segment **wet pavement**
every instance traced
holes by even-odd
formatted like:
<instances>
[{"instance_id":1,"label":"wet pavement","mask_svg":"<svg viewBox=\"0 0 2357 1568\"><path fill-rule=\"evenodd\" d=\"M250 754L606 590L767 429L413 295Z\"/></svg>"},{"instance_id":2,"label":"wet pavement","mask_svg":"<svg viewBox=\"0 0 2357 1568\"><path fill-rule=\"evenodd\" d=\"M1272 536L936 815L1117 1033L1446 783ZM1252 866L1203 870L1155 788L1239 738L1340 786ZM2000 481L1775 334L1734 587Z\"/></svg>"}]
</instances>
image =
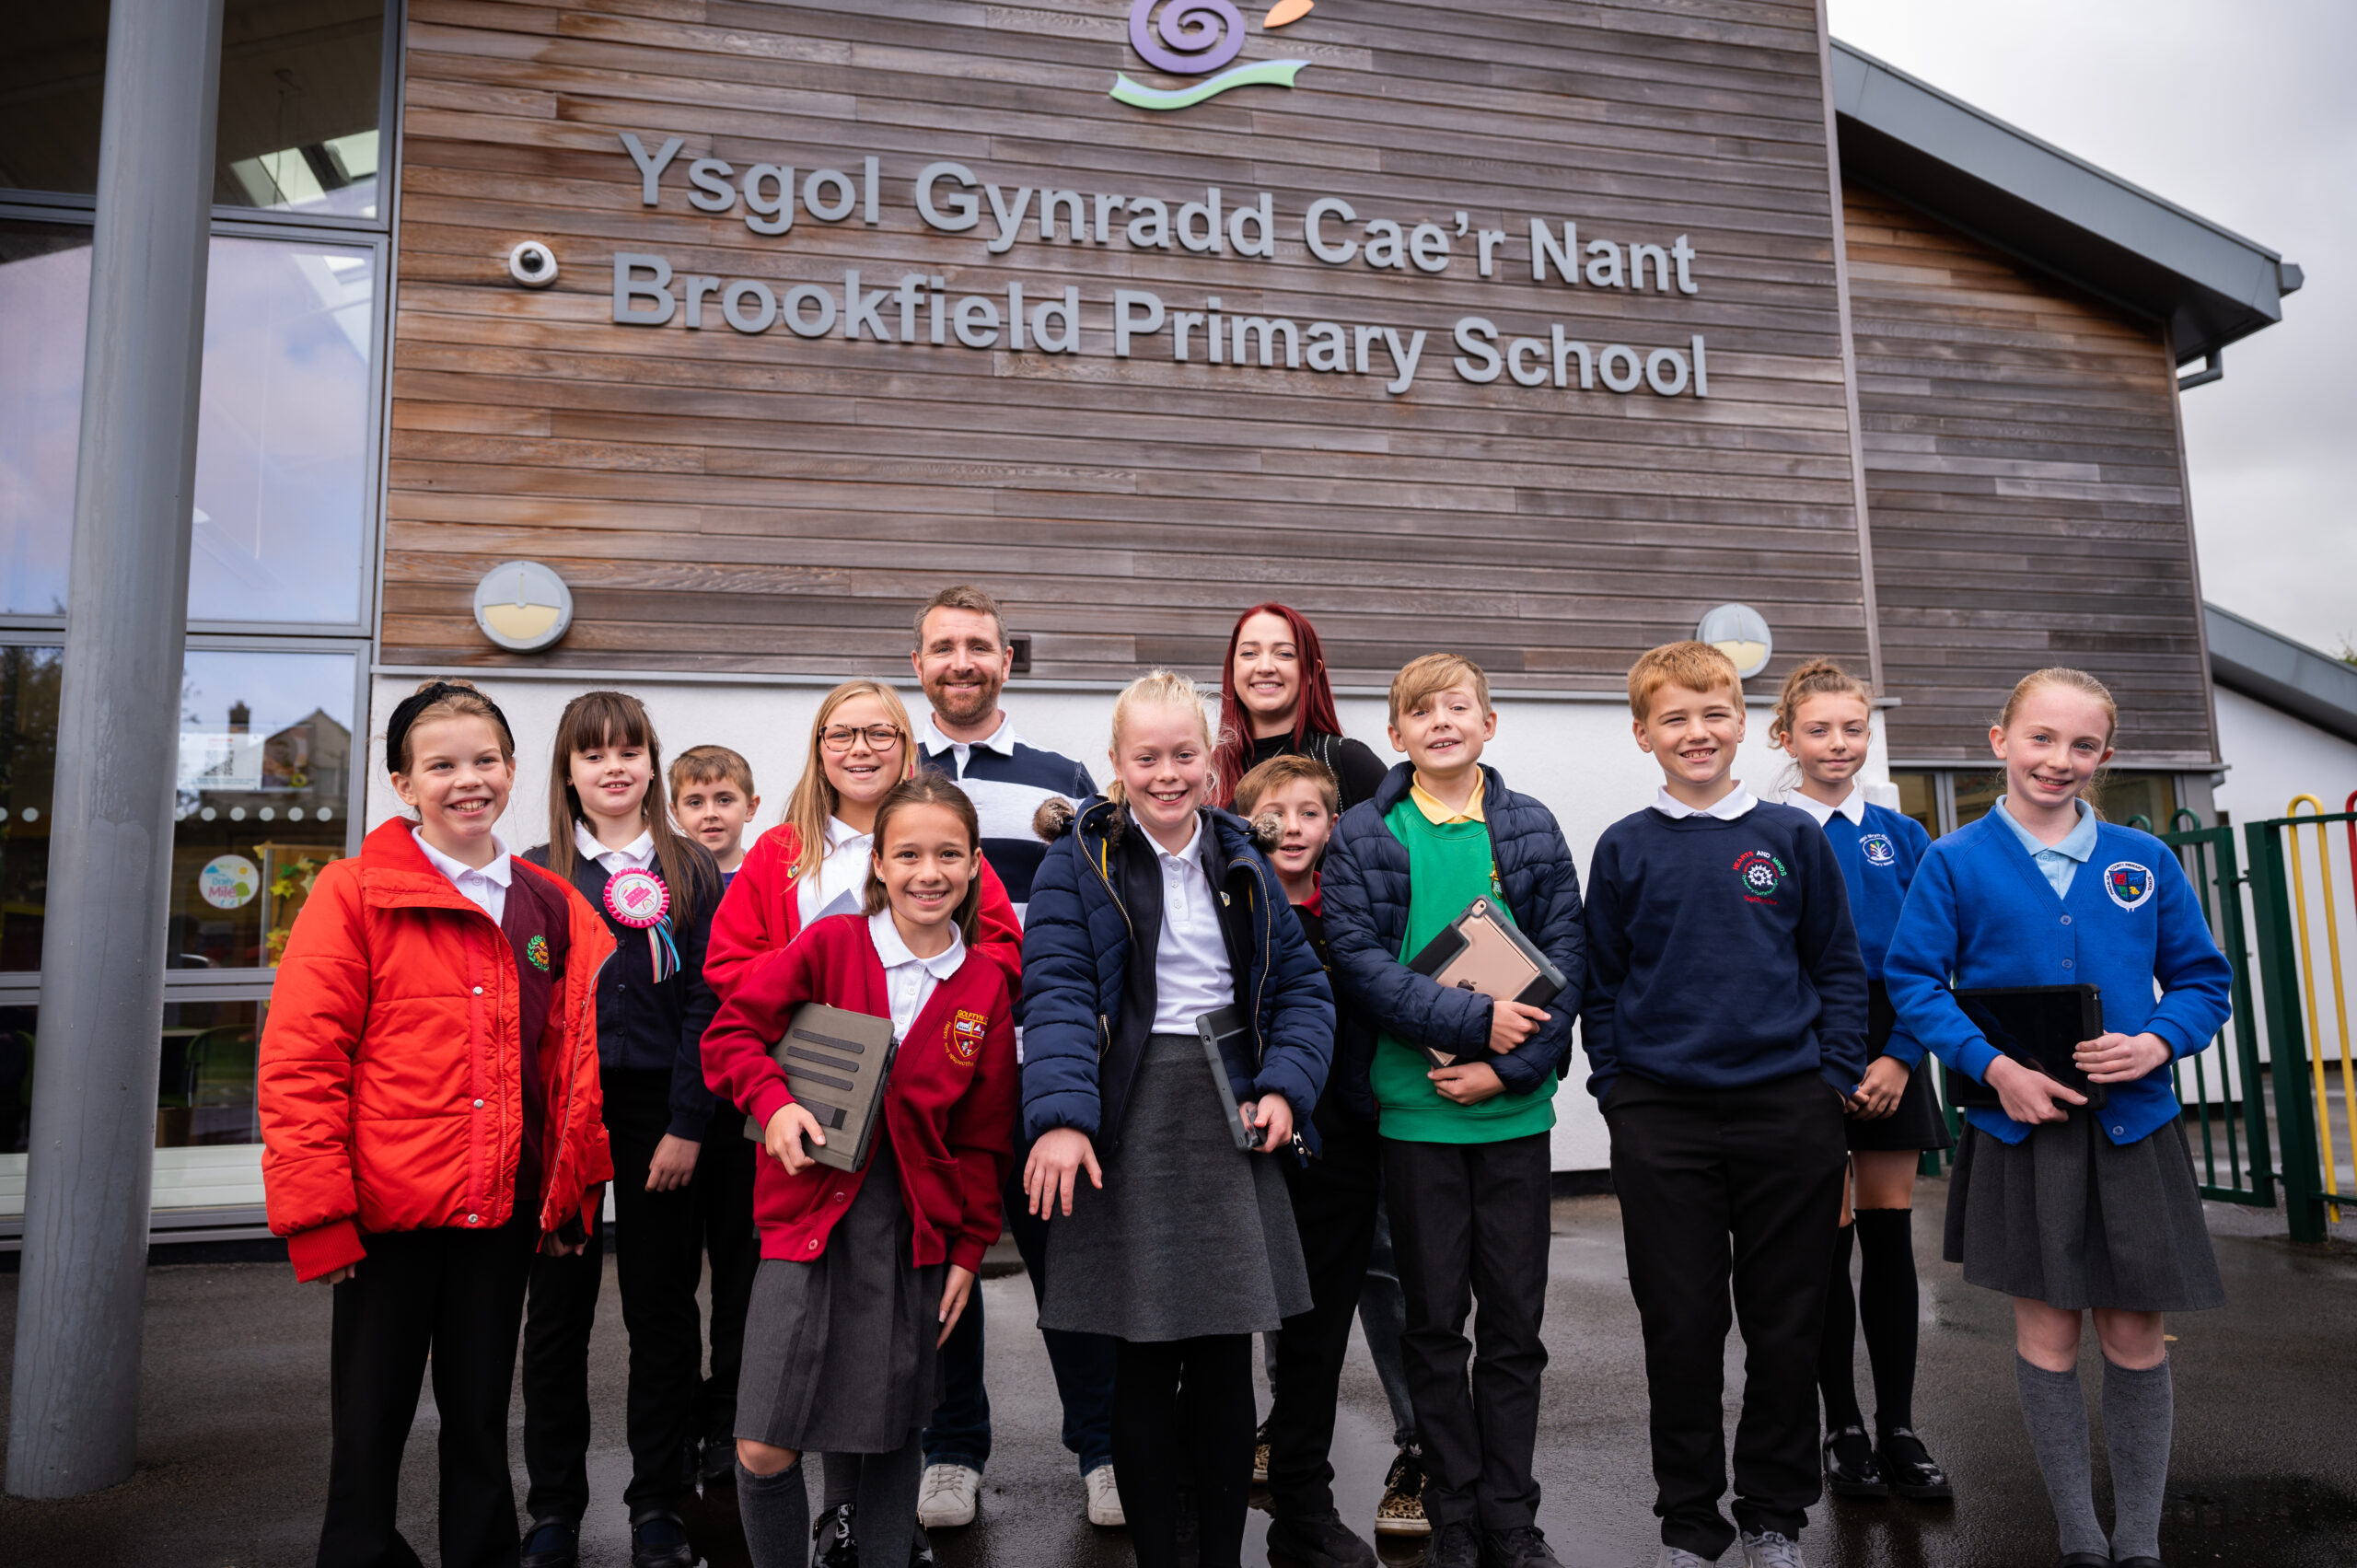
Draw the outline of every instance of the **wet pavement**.
<instances>
[{"instance_id":1,"label":"wet pavement","mask_svg":"<svg viewBox=\"0 0 2357 1568\"><path fill-rule=\"evenodd\" d=\"M159 1266L149 1273L140 1467L131 1482L89 1498L48 1504L0 1499L0 1562L265 1567L312 1562L325 1479L327 1293L294 1284L282 1264ZM2341 1568L2357 1556L2357 1244L2296 1249L2281 1240L2281 1216L2212 1206L2212 1228L2230 1297L2226 1309L2174 1320L2177 1428L2164 1550L2169 1563ZM1918 1426L1956 1482L1956 1504L1829 1503L1814 1511L1805 1544L1817 1568L2044 1568L2055 1559L2051 1525L2014 1403L2009 1306L1926 1260ZM1540 1521L1567 1568L1622 1568L1649 1561L1655 1539L1638 1322L1626 1290L1616 1204L1601 1197L1557 1202L1546 1336L1550 1352L1536 1470L1545 1494ZM982 1285L991 1310L990 1376L996 1440L975 1526L935 1534L942 1568L1108 1568L1131 1562L1125 1535L1087 1526L1023 1278L1004 1275ZM1391 1451L1388 1409L1355 1340L1337 1428L1338 1502L1354 1526L1370 1524ZM593 1492L618 1500L628 1469L621 1434L623 1342L610 1272L593 1361ZM426 1397L404 1470L404 1530L432 1562L435 1412ZM594 1509L585 1532L584 1568L627 1568L627 1525L618 1501ZM1919 1194L1918 1255L1935 1260L1943 1181ZM0 1274L0 1345L13 1344L17 1276ZM1246 1562L1262 1563L1266 1516L1255 1512ZM1384 1551L1393 1565L1420 1562L1421 1547ZM1730 1344L1729 1389L1739 1389L1741 1346ZM2092 1395L2100 1372L2091 1336L2084 1370ZM2097 1453L2098 1504L2109 1483ZM715 1551L713 1568L741 1560Z\"/></svg>"}]
</instances>

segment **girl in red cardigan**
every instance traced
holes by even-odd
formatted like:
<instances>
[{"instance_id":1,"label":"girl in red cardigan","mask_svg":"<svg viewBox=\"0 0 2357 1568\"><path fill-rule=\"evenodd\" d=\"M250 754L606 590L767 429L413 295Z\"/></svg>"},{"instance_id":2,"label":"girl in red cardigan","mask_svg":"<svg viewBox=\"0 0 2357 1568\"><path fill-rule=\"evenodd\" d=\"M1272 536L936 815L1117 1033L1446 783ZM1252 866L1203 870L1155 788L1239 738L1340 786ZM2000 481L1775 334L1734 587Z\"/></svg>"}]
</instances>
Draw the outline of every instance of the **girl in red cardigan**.
<instances>
[{"instance_id":1,"label":"girl in red cardigan","mask_svg":"<svg viewBox=\"0 0 2357 1568\"><path fill-rule=\"evenodd\" d=\"M704 967L705 982L725 1001L760 956L788 945L806 927L825 914L857 912L862 905L879 807L893 787L917 772L912 732L905 707L889 685L856 679L836 687L821 701L812 725L805 769L790 797L784 821L762 834L747 853L715 914ZM1003 886L986 863L980 863L979 933L972 943L1015 981L1019 974L1020 926Z\"/></svg>"},{"instance_id":2,"label":"girl in red cardigan","mask_svg":"<svg viewBox=\"0 0 2357 1568\"><path fill-rule=\"evenodd\" d=\"M763 1253L747 1323L737 1423L739 1514L756 1568L800 1568L809 1553L809 1507L798 1460L807 1451L859 1458L856 1499L862 1561L892 1565L908 1560L922 1462L921 1432L939 1395L936 1353L965 1308L984 1251L1000 1233L1002 1188L1012 1160L1016 1075L1007 975L967 951L980 931L983 872L973 806L953 784L926 772L897 784L878 804L863 912L823 917L740 974L702 1041L707 1081L717 1095L748 1109L765 1132L754 1202ZM891 1019L899 1045L885 1091L883 1122L862 1170L848 1173L817 1164L805 1146L827 1141L816 1119L794 1098L768 1050L806 1001Z\"/></svg>"},{"instance_id":3,"label":"girl in red cardigan","mask_svg":"<svg viewBox=\"0 0 2357 1568\"><path fill-rule=\"evenodd\" d=\"M385 731L392 785L417 817L389 820L369 833L358 856L328 865L296 921L276 980L261 1042L258 1087L268 1214L301 1279L332 1284L331 1458L320 1564L416 1563L395 1522L402 1453L430 1356L441 1431L440 1561L454 1566L517 1562L518 1539L507 1454L507 1416L527 1279L534 1251L575 1252L611 1167L600 1111L595 980L613 946L602 922L563 881L512 855L492 831L513 786L513 738L497 706L466 682L427 681L395 709Z\"/></svg>"}]
</instances>

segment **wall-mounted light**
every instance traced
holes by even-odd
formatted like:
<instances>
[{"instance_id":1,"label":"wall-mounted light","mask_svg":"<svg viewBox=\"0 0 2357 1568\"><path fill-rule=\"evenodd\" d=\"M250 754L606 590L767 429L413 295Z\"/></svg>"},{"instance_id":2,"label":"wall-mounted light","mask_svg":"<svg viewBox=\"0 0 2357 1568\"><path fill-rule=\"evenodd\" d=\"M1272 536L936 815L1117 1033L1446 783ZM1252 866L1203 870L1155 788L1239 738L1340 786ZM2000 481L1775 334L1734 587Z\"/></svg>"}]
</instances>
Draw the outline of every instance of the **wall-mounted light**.
<instances>
[{"instance_id":1,"label":"wall-mounted light","mask_svg":"<svg viewBox=\"0 0 2357 1568\"><path fill-rule=\"evenodd\" d=\"M510 252L507 264L511 277L518 284L528 288L543 288L552 284L558 276L558 261L550 247L540 240L527 240L517 245Z\"/></svg>"},{"instance_id":2,"label":"wall-mounted light","mask_svg":"<svg viewBox=\"0 0 2357 1568\"><path fill-rule=\"evenodd\" d=\"M1717 648L1733 661L1740 678L1747 679L1765 668L1772 655L1773 644L1769 625L1759 612L1746 603L1726 603L1711 610L1701 618L1694 638Z\"/></svg>"},{"instance_id":3,"label":"wall-mounted light","mask_svg":"<svg viewBox=\"0 0 2357 1568\"><path fill-rule=\"evenodd\" d=\"M529 653L545 649L559 641L570 627L574 602L567 586L553 569L535 561L512 561L493 567L480 579L473 595L473 612L477 625L494 645L510 651Z\"/></svg>"}]
</instances>

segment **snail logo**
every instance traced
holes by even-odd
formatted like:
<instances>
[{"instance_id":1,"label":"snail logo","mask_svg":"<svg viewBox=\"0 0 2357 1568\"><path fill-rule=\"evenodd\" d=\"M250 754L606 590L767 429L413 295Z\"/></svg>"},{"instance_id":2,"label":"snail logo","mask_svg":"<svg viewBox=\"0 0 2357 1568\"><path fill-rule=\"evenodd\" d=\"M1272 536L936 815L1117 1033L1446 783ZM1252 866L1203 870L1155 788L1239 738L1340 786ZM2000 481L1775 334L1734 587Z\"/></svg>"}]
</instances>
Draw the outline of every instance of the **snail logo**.
<instances>
[{"instance_id":1,"label":"snail logo","mask_svg":"<svg viewBox=\"0 0 2357 1568\"><path fill-rule=\"evenodd\" d=\"M1244 47L1246 24L1232 0L1168 0L1158 23L1151 17L1158 0L1132 0L1128 25L1130 41L1137 55L1156 69L1174 75L1207 75L1207 79L1177 90L1147 88L1119 73L1109 96L1135 108L1164 111L1181 110L1238 87L1260 84L1292 87L1297 73L1311 63L1298 59L1264 61L1224 70ZM1309 12L1315 0L1277 0L1260 24L1264 31L1285 26Z\"/></svg>"}]
</instances>

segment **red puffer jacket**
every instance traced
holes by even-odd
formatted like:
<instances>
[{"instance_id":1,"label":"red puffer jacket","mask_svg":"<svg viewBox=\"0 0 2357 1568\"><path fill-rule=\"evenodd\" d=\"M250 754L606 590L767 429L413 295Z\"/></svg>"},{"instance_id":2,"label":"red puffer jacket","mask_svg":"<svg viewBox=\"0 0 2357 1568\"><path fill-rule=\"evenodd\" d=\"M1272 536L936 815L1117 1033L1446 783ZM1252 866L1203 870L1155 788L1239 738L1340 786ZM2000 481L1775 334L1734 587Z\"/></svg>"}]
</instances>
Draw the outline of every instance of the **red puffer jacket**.
<instances>
[{"instance_id":1,"label":"red puffer jacket","mask_svg":"<svg viewBox=\"0 0 2357 1568\"><path fill-rule=\"evenodd\" d=\"M764 832L748 852L714 914L703 970L705 981L724 1003L764 955L788 947L802 930L798 879L803 869L798 836L791 825L780 824ZM976 954L992 961L1008 977L1010 994L1019 992L1022 929L1002 882L984 858Z\"/></svg>"},{"instance_id":2,"label":"red puffer jacket","mask_svg":"<svg viewBox=\"0 0 2357 1568\"><path fill-rule=\"evenodd\" d=\"M512 946L500 928L424 856L406 820L394 819L368 833L359 855L324 867L293 929L273 988L260 1052L258 1095L269 1221L305 1281L359 1260L366 1253L359 1233L447 1227L493 1230L511 1219L522 1139L517 969ZM540 1225L547 1233L569 1222L613 1171L602 1116L597 1046L596 978L614 945L604 923L564 880L511 856L512 874L554 889L569 914L568 952L538 1049L547 1107Z\"/></svg>"}]
</instances>

